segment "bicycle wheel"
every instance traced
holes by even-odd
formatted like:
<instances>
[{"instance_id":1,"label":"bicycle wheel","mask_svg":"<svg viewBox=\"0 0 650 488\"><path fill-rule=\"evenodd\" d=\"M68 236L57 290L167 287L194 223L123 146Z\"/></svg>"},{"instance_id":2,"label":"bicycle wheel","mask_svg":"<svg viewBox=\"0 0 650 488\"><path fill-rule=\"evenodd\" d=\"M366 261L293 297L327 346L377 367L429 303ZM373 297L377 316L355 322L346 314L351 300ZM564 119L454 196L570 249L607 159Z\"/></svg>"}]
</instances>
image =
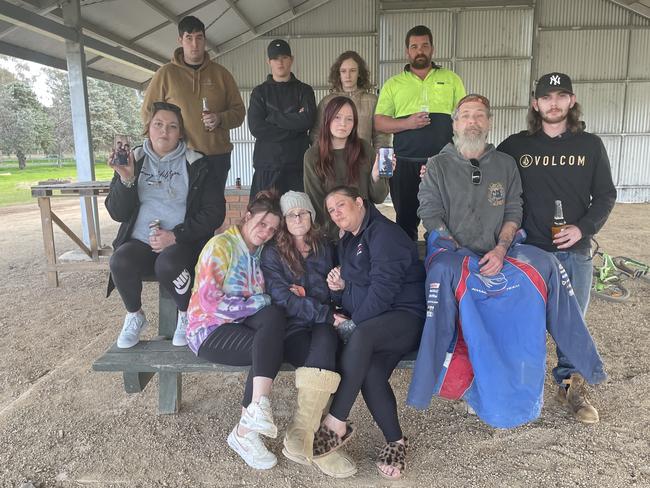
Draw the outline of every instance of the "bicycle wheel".
<instances>
[{"instance_id":1,"label":"bicycle wheel","mask_svg":"<svg viewBox=\"0 0 650 488\"><path fill-rule=\"evenodd\" d=\"M604 286L601 290L597 290L594 288L591 289L591 294L596 297L607 301L614 302L621 302L625 301L629 298L630 294L629 290L620 283L611 283Z\"/></svg>"}]
</instances>

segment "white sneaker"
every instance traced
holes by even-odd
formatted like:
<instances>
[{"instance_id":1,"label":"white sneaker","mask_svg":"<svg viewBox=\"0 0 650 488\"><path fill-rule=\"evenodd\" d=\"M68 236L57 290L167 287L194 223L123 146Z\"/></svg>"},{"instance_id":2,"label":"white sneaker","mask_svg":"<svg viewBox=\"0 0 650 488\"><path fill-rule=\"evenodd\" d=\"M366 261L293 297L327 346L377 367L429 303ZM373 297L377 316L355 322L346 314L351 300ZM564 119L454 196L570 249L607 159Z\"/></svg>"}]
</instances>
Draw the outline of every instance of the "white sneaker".
<instances>
[{"instance_id":1,"label":"white sneaker","mask_svg":"<svg viewBox=\"0 0 650 488\"><path fill-rule=\"evenodd\" d=\"M262 441L258 433L252 431L244 436L237 435L237 424L227 438L228 445L251 467L255 469L269 469L277 464L277 458L273 453L268 450Z\"/></svg>"},{"instance_id":2,"label":"white sneaker","mask_svg":"<svg viewBox=\"0 0 650 488\"><path fill-rule=\"evenodd\" d=\"M273 418L270 401L267 396L262 396L257 403L251 402L244 412L240 420L240 424L244 427L248 429L271 438L276 438L278 430Z\"/></svg>"},{"instance_id":3,"label":"white sneaker","mask_svg":"<svg viewBox=\"0 0 650 488\"><path fill-rule=\"evenodd\" d=\"M143 311L132 313L127 313L124 322L123 327L117 340L117 348L131 348L139 342L139 337L143 329L147 326L148 322Z\"/></svg>"},{"instance_id":4,"label":"white sneaker","mask_svg":"<svg viewBox=\"0 0 650 488\"><path fill-rule=\"evenodd\" d=\"M186 332L188 321L187 312L178 311L177 325L173 336L172 343L175 346L183 346L187 345Z\"/></svg>"}]
</instances>

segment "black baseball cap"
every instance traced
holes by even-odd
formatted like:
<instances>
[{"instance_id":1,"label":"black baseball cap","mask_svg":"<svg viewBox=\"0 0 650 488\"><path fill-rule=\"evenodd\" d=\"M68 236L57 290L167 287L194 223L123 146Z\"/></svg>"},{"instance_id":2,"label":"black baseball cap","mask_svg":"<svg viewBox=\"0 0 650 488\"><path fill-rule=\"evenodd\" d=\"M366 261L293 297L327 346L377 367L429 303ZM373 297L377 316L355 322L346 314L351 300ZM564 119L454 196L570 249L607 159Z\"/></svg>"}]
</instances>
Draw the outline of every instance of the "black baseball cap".
<instances>
[{"instance_id":1,"label":"black baseball cap","mask_svg":"<svg viewBox=\"0 0 650 488\"><path fill-rule=\"evenodd\" d=\"M268 59L274 59L282 55L291 56L291 49L289 45L285 40L279 39L275 39L267 46Z\"/></svg>"},{"instance_id":2,"label":"black baseball cap","mask_svg":"<svg viewBox=\"0 0 650 488\"><path fill-rule=\"evenodd\" d=\"M541 76L537 82L534 93L534 98L539 98L548 94L554 91L559 91L568 93L573 95L572 81L569 76L563 73L553 72Z\"/></svg>"}]
</instances>

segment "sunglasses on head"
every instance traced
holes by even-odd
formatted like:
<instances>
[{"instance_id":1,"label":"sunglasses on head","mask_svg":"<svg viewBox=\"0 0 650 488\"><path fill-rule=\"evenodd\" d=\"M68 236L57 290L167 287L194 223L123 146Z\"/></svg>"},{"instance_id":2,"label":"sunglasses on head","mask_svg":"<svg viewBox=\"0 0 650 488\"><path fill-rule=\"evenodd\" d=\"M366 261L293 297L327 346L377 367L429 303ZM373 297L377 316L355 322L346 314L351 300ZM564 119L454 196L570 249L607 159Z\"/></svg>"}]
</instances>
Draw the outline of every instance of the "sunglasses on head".
<instances>
[{"instance_id":1,"label":"sunglasses on head","mask_svg":"<svg viewBox=\"0 0 650 488\"><path fill-rule=\"evenodd\" d=\"M473 169L471 173L471 178L472 184L477 185L481 183L482 178L482 174L479 168L479 162L476 158L471 158L469 161L472 166Z\"/></svg>"},{"instance_id":2,"label":"sunglasses on head","mask_svg":"<svg viewBox=\"0 0 650 488\"><path fill-rule=\"evenodd\" d=\"M153 102L152 107L152 112L163 110L179 113L181 112L181 109L177 105L166 102Z\"/></svg>"}]
</instances>

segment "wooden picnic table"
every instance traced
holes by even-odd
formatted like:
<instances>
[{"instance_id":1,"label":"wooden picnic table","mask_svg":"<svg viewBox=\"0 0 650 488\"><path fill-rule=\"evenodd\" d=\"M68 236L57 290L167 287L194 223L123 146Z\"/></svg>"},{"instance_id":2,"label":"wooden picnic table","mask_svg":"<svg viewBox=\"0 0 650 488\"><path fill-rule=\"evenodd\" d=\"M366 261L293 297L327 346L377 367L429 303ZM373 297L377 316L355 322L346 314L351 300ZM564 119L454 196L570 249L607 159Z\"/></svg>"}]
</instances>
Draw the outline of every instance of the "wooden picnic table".
<instances>
[{"instance_id":1,"label":"wooden picnic table","mask_svg":"<svg viewBox=\"0 0 650 488\"><path fill-rule=\"evenodd\" d=\"M99 258L111 255L112 249L102 249L96 230L99 224L94 220L93 199L99 196L108 194L111 181L91 181L89 182L61 183L40 183L30 188L32 196L37 198L41 216L48 283L56 288L59 284L58 273L64 271L84 271L108 269L108 262ZM86 206L86 220L89 236L89 246L52 211L50 198L84 198ZM90 258L90 262L59 262L56 255L53 227L54 223Z\"/></svg>"}]
</instances>

